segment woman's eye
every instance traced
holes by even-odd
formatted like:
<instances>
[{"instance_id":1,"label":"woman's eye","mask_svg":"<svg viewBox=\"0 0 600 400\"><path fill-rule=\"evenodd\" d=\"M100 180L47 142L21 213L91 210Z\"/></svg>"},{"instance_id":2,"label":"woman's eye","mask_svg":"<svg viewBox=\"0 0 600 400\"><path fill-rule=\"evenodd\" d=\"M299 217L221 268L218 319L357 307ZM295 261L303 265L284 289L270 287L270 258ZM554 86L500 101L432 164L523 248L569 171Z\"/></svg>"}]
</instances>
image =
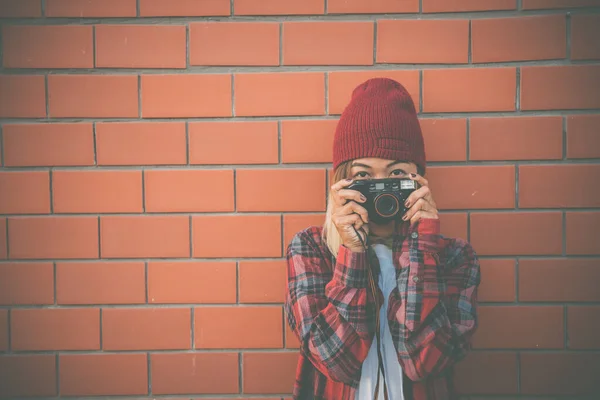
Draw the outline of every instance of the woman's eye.
<instances>
[{"instance_id":1,"label":"woman's eye","mask_svg":"<svg viewBox=\"0 0 600 400\"><path fill-rule=\"evenodd\" d=\"M357 172L354 176L356 178L364 178L368 176L368 173L364 171L359 171L361 172Z\"/></svg>"},{"instance_id":2,"label":"woman's eye","mask_svg":"<svg viewBox=\"0 0 600 400\"><path fill-rule=\"evenodd\" d=\"M406 172L400 169L399 169L392 171L391 175L396 176L402 176L406 175Z\"/></svg>"}]
</instances>

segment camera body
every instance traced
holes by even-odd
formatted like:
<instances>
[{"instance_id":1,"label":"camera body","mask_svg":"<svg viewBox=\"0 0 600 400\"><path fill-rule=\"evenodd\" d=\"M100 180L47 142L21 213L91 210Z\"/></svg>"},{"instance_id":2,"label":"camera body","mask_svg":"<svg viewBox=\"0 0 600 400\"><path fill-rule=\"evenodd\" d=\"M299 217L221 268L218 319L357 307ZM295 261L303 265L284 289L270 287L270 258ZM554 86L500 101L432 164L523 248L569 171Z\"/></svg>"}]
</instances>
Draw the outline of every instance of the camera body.
<instances>
[{"instance_id":1,"label":"camera body","mask_svg":"<svg viewBox=\"0 0 600 400\"><path fill-rule=\"evenodd\" d=\"M400 220L407 210L404 204L410 194L418 188L417 183L410 179L387 178L383 179L356 180L346 188L348 189L357 190L365 196L367 200L362 204L368 212L369 220L374 223L383 225L395 220Z\"/></svg>"}]
</instances>

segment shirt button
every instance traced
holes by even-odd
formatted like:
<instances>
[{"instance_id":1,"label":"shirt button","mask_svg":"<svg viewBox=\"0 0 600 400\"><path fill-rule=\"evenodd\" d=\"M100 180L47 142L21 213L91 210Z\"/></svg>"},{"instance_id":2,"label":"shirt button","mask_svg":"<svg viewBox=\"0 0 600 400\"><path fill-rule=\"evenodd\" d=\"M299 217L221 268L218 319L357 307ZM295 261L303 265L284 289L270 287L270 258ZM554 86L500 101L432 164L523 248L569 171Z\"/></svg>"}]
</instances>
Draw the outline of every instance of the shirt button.
<instances>
[{"instance_id":1,"label":"shirt button","mask_svg":"<svg viewBox=\"0 0 600 400\"><path fill-rule=\"evenodd\" d=\"M417 232L413 232L411 235L412 238L415 239L418 237L418 233Z\"/></svg>"},{"instance_id":2,"label":"shirt button","mask_svg":"<svg viewBox=\"0 0 600 400\"><path fill-rule=\"evenodd\" d=\"M412 280L413 280L413 282L417 283L419 282L419 278L418 276L414 276Z\"/></svg>"}]
</instances>

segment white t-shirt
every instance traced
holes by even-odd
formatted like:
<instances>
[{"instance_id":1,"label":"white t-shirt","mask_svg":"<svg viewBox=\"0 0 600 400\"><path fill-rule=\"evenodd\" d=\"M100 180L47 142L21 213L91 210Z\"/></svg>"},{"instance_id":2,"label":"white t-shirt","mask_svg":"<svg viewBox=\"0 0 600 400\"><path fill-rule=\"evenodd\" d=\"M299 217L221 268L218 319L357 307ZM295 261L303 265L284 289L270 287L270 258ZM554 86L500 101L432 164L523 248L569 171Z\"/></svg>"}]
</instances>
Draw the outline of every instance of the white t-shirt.
<instances>
[{"instance_id":1,"label":"white t-shirt","mask_svg":"<svg viewBox=\"0 0 600 400\"><path fill-rule=\"evenodd\" d=\"M378 284L384 295L384 303L380 310L380 335L382 343L381 349L388 393L388 399L393 400L403 400L403 388L402 369L399 363L396 350L393 343L388 323L387 314L389 296L391 292L396 286L396 273L392 258L392 252L390 248L382 244L376 244L372 246L378 258L380 265L380 272ZM377 339L375 336L368 354L362 366L362 374L356 396L356 400L373 400L375 387L377 382L378 364L377 344ZM380 379L378 399L382 400L385 399L383 391L383 377L381 374Z\"/></svg>"}]
</instances>

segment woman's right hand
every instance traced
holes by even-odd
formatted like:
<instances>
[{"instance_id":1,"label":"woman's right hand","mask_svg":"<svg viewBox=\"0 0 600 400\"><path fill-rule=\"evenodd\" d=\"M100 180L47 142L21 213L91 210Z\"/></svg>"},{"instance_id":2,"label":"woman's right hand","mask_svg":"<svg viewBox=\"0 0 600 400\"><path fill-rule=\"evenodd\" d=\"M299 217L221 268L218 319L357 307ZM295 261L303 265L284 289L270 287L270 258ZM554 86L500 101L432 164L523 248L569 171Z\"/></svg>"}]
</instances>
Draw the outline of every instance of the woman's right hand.
<instances>
[{"instance_id":1,"label":"woman's right hand","mask_svg":"<svg viewBox=\"0 0 600 400\"><path fill-rule=\"evenodd\" d=\"M352 183L351 179L337 181L331 188L333 199L332 221L336 227L341 238L344 246L355 252L362 252L365 250L356 232L357 230L365 243L368 232L368 211L358 203L363 203L367 200L359 191L345 188Z\"/></svg>"}]
</instances>

